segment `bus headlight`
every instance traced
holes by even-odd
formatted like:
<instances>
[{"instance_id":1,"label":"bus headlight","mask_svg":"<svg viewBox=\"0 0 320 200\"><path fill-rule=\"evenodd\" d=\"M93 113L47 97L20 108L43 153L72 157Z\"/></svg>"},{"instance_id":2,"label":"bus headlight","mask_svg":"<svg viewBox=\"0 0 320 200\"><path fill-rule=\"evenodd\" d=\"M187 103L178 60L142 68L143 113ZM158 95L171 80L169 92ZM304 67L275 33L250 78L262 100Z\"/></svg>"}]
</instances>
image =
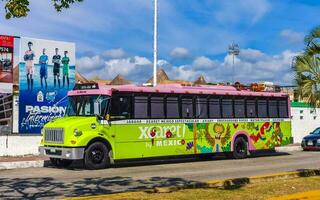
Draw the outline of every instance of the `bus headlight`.
<instances>
[{"instance_id":1,"label":"bus headlight","mask_svg":"<svg viewBox=\"0 0 320 200\"><path fill-rule=\"evenodd\" d=\"M82 131L77 130L79 129L74 129L74 136L81 136L82 135Z\"/></svg>"},{"instance_id":2,"label":"bus headlight","mask_svg":"<svg viewBox=\"0 0 320 200\"><path fill-rule=\"evenodd\" d=\"M317 139L317 143L320 144L320 139Z\"/></svg>"}]
</instances>

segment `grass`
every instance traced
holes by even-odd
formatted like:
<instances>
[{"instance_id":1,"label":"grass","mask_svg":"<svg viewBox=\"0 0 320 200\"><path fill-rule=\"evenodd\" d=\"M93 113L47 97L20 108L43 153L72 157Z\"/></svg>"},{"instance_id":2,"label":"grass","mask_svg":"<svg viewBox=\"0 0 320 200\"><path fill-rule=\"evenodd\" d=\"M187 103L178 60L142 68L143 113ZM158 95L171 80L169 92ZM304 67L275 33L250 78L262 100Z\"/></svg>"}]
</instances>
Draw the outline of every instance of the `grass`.
<instances>
[{"instance_id":1,"label":"grass","mask_svg":"<svg viewBox=\"0 0 320 200\"><path fill-rule=\"evenodd\" d=\"M135 200L158 200L160 199L175 200L206 199L204 200L213 199L222 200L227 199L240 200L244 199L249 200L253 200L266 199L279 196L301 192L320 189L320 179L319 175L314 177L306 177L296 178L284 180L279 180L267 182L253 184L249 184L239 188L235 189L219 189L215 188L195 189L186 189L173 192L169 193L156 193L138 192L120 193L116 194L104 195L94 197L92 196L84 199L105 200L105 199L112 200L122 200L126 199Z\"/></svg>"}]
</instances>

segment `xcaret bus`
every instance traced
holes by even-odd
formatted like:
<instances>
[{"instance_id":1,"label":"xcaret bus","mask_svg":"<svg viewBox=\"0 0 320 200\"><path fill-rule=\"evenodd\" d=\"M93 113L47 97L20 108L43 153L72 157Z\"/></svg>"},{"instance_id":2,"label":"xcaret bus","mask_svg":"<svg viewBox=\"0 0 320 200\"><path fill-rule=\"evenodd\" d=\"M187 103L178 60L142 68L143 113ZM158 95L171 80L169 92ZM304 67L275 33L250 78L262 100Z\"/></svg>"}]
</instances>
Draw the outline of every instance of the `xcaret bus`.
<instances>
[{"instance_id":1,"label":"xcaret bus","mask_svg":"<svg viewBox=\"0 0 320 200\"><path fill-rule=\"evenodd\" d=\"M289 144L291 140L291 130L289 102L289 98L287 94L279 92L255 91L255 87L247 88L228 86L203 86L161 85L153 87L130 85L117 86L96 84L80 84L68 93L69 103L66 116L47 123L42 130L43 137L40 148L41 154L49 156L53 164L57 166L67 166L75 159L84 159L85 166L89 169L98 169L105 168L116 161L128 159L175 156L182 155L207 154L221 152L229 152L237 159L246 158L251 151L265 149L271 149L277 146Z\"/></svg>"}]
</instances>

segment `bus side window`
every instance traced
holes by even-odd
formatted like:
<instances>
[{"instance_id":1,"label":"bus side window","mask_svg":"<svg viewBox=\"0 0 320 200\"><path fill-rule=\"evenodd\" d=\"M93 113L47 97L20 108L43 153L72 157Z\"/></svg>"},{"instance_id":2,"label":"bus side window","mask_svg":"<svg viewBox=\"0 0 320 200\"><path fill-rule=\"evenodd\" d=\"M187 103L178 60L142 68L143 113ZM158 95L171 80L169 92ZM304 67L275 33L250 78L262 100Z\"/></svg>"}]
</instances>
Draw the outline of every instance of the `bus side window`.
<instances>
[{"instance_id":1,"label":"bus side window","mask_svg":"<svg viewBox=\"0 0 320 200\"><path fill-rule=\"evenodd\" d=\"M156 119L163 119L164 117L164 97L159 97L155 96L150 98L151 108L151 118Z\"/></svg>"},{"instance_id":2,"label":"bus side window","mask_svg":"<svg viewBox=\"0 0 320 200\"><path fill-rule=\"evenodd\" d=\"M247 117L250 118L255 118L257 117L256 108L256 100L254 99L247 99L246 102L246 109Z\"/></svg>"},{"instance_id":3,"label":"bus side window","mask_svg":"<svg viewBox=\"0 0 320 200\"><path fill-rule=\"evenodd\" d=\"M148 117L148 96L135 96L134 99L134 118L137 119L147 119Z\"/></svg>"},{"instance_id":4,"label":"bus side window","mask_svg":"<svg viewBox=\"0 0 320 200\"><path fill-rule=\"evenodd\" d=\"M210 98L209 101L209 117L212 118L221 118L221 113L220 100L217 96L216 98Z\"/></svg>"},{"instance_id":5,"label":"bus side window","mask_svg":"<svg viewBox=\"0 0 320 200\"><path fill-rule=\"evenodd\" d=\"M267 100L263 99L258 99L257 103L258 111L258 117L261 118L266 118L268 117L267 108Z\"/></svg>"},{"instance_id":6,"label":"bus side window","mask_svg":"<svg viewBox=\"0 0 320 200\"><path fill-rule=\"evenodd\" d=\"M287 99L283 99L285 100L280 100L278 101L279 113L279 117L283 118L287 118L288 116L288 110Z\"/></svg>"},{"instance_id":7,"label":"bus side window","mask_svg":"<svg viewBox=\"0 0 320 200\"><path fill-rule=\"evenodd\" d=\"M208 98L201 97L197 97L196 100L196 118L204 119L208 118L207 99Z\"/></svg>"},{"instance_id":8,"label":"bus side window","mask_svg":"<svg viewBox=\"0 0 320 200\"><path fill-rule=\"evenodd\" d=\"M113 96L111 102L111 103L110 119L119 119L117 120L126 119L130 119L131 113L131 97L127 96Z\"/></svg>"},{"instance_id":9,"label":"bus side window","mask_svg":"<svg viewBox=\"0 0 320 200\"><path fill-rule=\"evenodd\" d=\"M278 118L278 111L277 100L273 99L270 99L268 102L268 107L269 117L272 118Z\"/></svg>"},{"instance_id":10,"label":"bus side window","mask_svg":"<svg viewBox=\"0 0 320 200\"><path fill-rule=\"evenodd\" d=\"M166 100L166 118L170 119L179 118L180 118L179 109L178 97L167 97Z\"/></svg>"},{"instance_id":11,"label":"bus side window","mask_svg":"<svg viewBox=\"0 0 320 200\"><path fill-rule=\"evenodd\" d=\"M235 114L235 118L244 118L245 116L245 103L244 99L234 99L234 106Z\"/></svg>"},{"instance_id":12,"label":"bus side window","mask_svg":"<svg viewBox=\"0 0 320 200\"><path fill-rule=\"evenodd\" d=\"M182 97L181 101L182 105L182 117L185 118L193 118L193 101L191 97Z\"/></svg>"},{"instance_id":13,"label":"bus side window","mask_svg":"<svg viewBox=\"0 0 320 200\"><path fill-rule=\"evenodd\" d=\"M233 118L233 107L232 102L234 101L230 98L223 98L222 101L222 114L223 118Z\"/></svg>"}]
</instances>

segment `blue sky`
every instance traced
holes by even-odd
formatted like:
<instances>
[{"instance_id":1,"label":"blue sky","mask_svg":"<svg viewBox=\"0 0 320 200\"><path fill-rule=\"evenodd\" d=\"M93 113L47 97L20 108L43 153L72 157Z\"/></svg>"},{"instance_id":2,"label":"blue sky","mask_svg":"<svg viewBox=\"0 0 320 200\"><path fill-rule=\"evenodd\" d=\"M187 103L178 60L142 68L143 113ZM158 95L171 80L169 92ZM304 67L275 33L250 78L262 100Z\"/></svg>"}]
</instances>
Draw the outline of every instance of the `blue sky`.
<instances>
[{"instance_id":1,"label":"blue sky","mask_svg":"<svg viewBox=\"0 0 320 200\"><path fill-rule=\"evenodd\" d=\"M230 81L232 73L231 57L227 55L227 46L234 41L241 46L241 54L236 58L235 73L236 80L246 83L260 81L271 81L283 85L292 85L293 75L290 68L292 57L304 49L303 38L313 27L320 25L319 13L320 9L320 2L312 0L205 0L199 1L191 0L159 0L159 66L165 69L171 79L183 79L193 81L202 73L207 80L213 82ZM85 76L89 78L97 76L104 79L111 79L120 73L130 80L141 83L147 80L152 74L153 30L153 5L151 0L86 0L61 13L56 13L48 1L38 0L31 0L31 13L27 18L21 19L5 20L3 16L0 20L0 33L5 34L75 42L77 47L77 68Z\"/></svg>"}]
</instances>

